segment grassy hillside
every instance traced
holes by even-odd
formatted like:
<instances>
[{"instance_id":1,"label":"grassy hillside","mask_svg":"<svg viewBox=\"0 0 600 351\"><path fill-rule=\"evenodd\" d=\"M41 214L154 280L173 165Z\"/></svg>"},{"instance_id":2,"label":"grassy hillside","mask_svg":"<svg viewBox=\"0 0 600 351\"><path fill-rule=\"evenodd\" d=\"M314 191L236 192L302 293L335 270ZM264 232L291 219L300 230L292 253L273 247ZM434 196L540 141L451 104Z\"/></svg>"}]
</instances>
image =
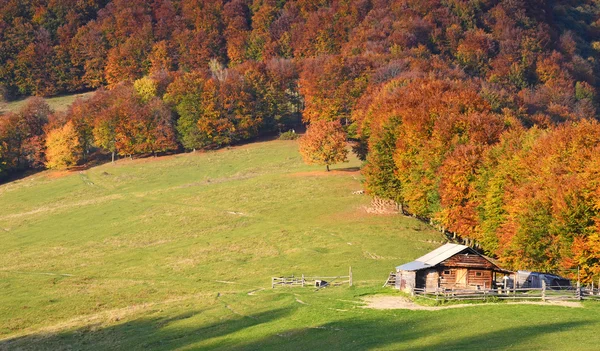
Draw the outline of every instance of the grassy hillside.
<instances>
[{"instance_id":1,"label":"grassy hillside","mask_svg":"<svg viewBox=\"0 0 600 351\"><path fill-rule=\"evenodd\" d=\"M369 197L351 194L362 187L356 159L327 174L322 168L302 165L295 141L271 141L214 152L178 155L155 159L125 160L74 173L44 172L0 187L0 349L153 349L164 350L215 349L232 350L279 349L448 349L597 349L600 338L595 331L600 327L600 306L588 303L582 308L522 305L490 305L439 311L378 311L361 308L361 296L381 291L380 287L392 267L414 258L439 245L442 236L413 219L396 216L369 215L363 208L369 204ZM270 289L270 276L295 274L324 275L346 274L349 265L353 267L355 286L323 289Z\"/></svg>"},{"instance_id":2,"label":"grassy hillside","mask_svg":"<svg viewBox=\"0 0 600 351\"><path fill-rule=\"evenodd\" d=\"M83 93L67 95L49 98L44 98L48 104L54 111L59 112L66 111L69 106L78 98L86 99L92 96L94 92L86 92L88 93ZM4 113L13 112L18 112L21 108L25 106L27 99L23 99L21 100L13 101L8 103L0 101L0 115Z\"/></svg>"}]
</instances>

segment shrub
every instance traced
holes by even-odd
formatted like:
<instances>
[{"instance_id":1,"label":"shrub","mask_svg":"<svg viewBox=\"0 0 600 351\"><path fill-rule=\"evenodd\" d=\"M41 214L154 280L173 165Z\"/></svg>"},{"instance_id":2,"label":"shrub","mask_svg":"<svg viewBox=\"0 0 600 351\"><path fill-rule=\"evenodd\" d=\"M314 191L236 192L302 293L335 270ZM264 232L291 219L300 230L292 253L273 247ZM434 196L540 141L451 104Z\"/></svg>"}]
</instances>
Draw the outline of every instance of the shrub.
<instances>
[{"instance_id":1,"label":"shrub","mask_svg":"<svg viewBox=\"0 0 600 351\"><path fill-rule=\"evenodd\" d=\"M299 138L299 135L293 130L289 130L289 131L282 133L280 133L279 138L279 140L295 140Z\"/></svg>"}]
</instances>

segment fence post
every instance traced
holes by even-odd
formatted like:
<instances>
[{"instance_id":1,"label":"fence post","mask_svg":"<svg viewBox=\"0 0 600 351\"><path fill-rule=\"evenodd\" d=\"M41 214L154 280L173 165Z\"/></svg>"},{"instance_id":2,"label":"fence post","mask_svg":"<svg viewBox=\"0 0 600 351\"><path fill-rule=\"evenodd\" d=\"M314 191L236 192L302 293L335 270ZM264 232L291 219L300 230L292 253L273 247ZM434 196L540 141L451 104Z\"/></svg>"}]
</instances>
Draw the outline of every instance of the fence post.
<instances>
[{"instance_id":1,"label":"fence post","mask_svg":"<svg viewBox=\"0 0 600 351\"><path fill-rule=\"evenodd\" d=\"M351 265L349 268L349 286L352 286L353 284L352 269Z\"/></svg>"},{"instance_id":2,"label":"fence post","mask_svg":"<svg viewBox=\"0 0 600 351\"><path fill-rule=\"evenodd\" d=\"M303 273L302 275L302 287L306 286L305 285L305 277Z\"/></svg>"},{"instance_id":3,"label":"fence post","mask_svg":"<svg viewBox=\"0 0 600 351\"><path fill-rule=\"evenodd\" d=\"M546 301L546 283L545 279L542 279L542 301Z\"/></svg>"}]
</instances>

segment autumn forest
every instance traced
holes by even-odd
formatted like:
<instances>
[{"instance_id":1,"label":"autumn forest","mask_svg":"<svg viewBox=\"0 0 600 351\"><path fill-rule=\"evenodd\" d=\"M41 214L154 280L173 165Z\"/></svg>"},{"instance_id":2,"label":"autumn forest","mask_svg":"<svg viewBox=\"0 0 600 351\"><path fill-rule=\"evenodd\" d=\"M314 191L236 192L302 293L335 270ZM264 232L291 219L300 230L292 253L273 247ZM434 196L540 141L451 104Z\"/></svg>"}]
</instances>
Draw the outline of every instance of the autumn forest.
<instances>
[{"instance_id":1,"label":"autumn forest","mask_svg":"<svg viewBox=\"0 0 600 351\"><path fill-rule=\"evenodd\" d=\"M593 0L230 0L5 0L0 7L0 93L6 101L34 96L21 111L0 116L0 178L28 169L61 168L84 164L98 152L106 157L149 156L167 152L213 149L308 126L308 133L340 136L340 130L362 160L366 189L371 195L396 201L406 214L417 216L497 258L509 269L529 268L575 275L579 266L582 281L600 276L600 134L598 88L600 84L600 3ZM75 102L66 112L53 112L41 97L96 90L92 98Z\"/></svg>"}]
</instances>

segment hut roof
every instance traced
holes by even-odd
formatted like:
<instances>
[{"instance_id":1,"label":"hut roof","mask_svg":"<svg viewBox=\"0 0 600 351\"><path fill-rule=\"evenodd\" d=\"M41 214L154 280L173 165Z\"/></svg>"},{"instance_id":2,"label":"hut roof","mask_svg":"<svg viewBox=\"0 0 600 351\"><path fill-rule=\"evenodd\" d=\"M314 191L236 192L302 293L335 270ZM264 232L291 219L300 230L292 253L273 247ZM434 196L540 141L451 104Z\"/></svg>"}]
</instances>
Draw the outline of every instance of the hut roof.
<instances>
[{"instance_id":1,"label":"hut roof","mask_svg":"<svg viewBox=\"0 0 600 351\"><path fill-rule=\"evenodd\" d=\"M463 245L448 243L432 251L427 254L416 259L415 261L396 267L397 270L411 271L415 271L434 266L451 257L465 250L471 251L477 254L476 252L467 246Z\"/></svg>"}]
</instances>

